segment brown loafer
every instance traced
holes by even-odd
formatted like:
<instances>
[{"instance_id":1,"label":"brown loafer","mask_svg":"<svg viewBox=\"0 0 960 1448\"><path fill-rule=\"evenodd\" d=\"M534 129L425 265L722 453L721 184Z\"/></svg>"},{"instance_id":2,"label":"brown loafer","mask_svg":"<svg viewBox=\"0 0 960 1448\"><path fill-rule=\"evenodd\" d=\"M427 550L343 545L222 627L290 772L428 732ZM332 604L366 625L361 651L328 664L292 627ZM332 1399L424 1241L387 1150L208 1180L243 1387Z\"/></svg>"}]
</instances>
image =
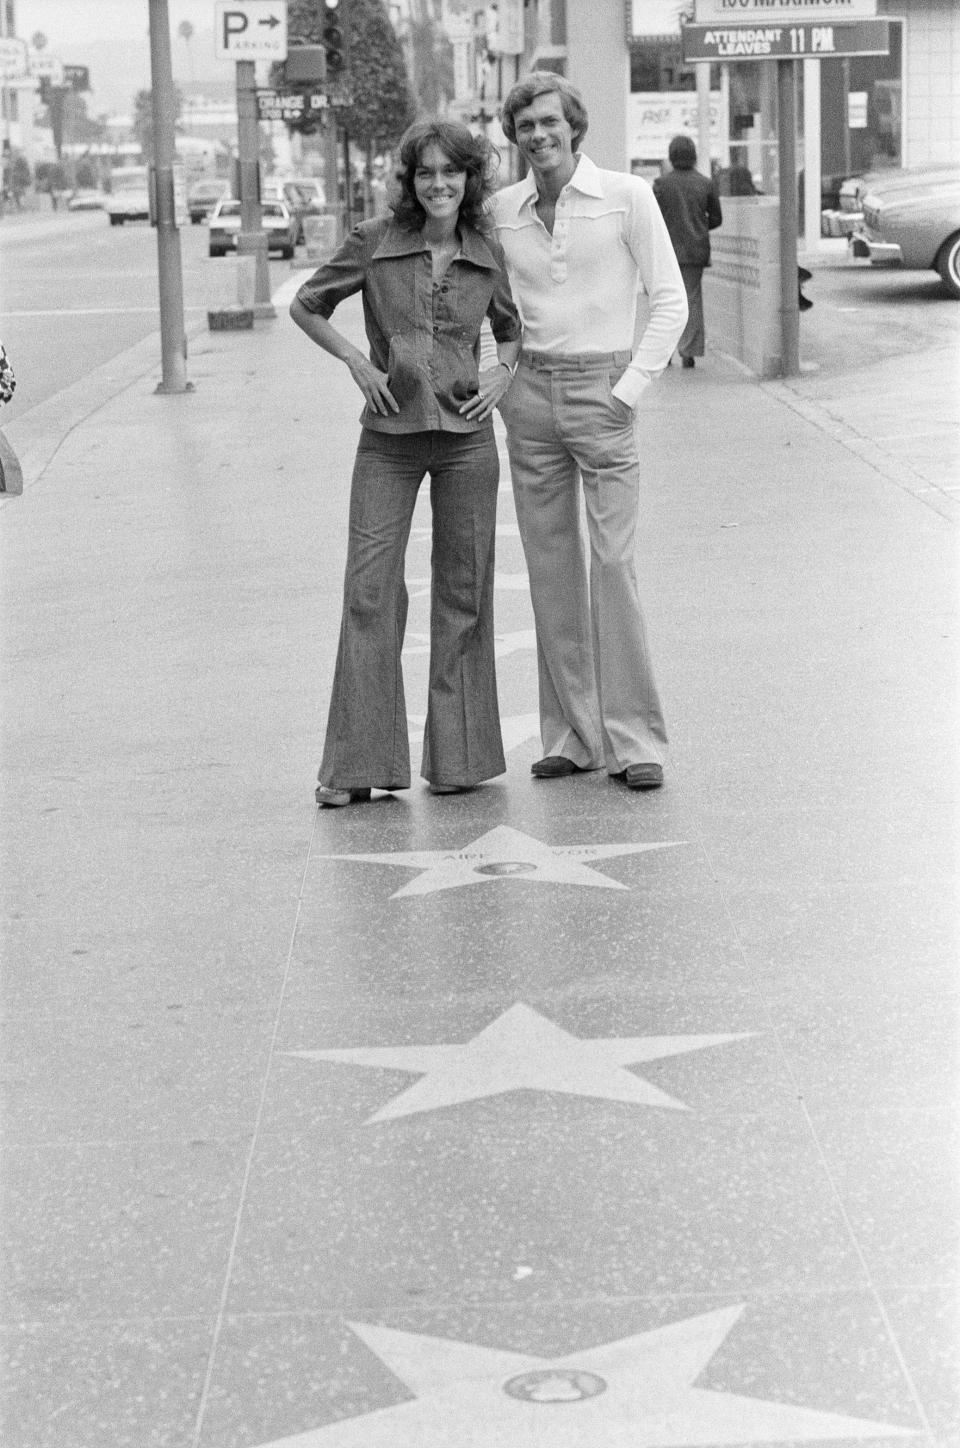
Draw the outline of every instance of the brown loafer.
<instances>
[{"instance_id":1,"label":"brown loafer","mask_svg":"<svg viewBox=\"0 0 960 1448\"><path fill-rule=\"evenodd\" d=\"M620 776L629 788L639 790L647 790L660 788L663 783L663 770L661 764L650 762L629 765Z\"/></svg>"},{"instance_id":2,"label":"brown loafer","mask_svg":"<svg viewBox=\"0 0 960 1448\"><path fill-rule=\"evenodd\" d=\"M583 768L564 756L547 756L533 763L530 770L535 777L548 779L567 776L579 772L585 772Z\"/></svg>"}]
</instances>

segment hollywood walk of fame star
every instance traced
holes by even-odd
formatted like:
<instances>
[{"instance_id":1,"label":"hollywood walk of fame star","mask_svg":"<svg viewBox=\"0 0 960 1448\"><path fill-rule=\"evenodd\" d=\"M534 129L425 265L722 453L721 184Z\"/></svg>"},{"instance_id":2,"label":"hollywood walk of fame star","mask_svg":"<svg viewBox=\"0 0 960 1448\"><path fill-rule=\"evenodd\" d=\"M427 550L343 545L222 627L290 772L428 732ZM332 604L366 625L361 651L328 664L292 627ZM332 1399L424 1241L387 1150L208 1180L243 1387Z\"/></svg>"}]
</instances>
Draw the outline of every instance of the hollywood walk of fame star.
<instances>
[{"instance_id":1,"label":"hollywood walk of fame star","mask_svg":"<svg viewBox=\"0 0 960 1448\"><path fill-rule=\"evenodd\" d=\"M368 1119L370 1124L523 1089L548 1091L646 1106L687 1110L683 1104L624 1068L746 1038L744 1034L584 1039L571 1034L519 1001L464 1044L302 1050L283 1053L308 1060L338 1062L421 1074L421 1079Z\"/></svg>"},{"instance_id":2,"label":"hollywood walk of fame star","mask_svg":"<svg viewBox=\"0 0 960 1448\"><path fill-rule=\"evenodd\" d=\"M525 882L554 883L623 890L629 887L592 869L584 862L671 848L684 842L629 843L551 846L509 826L497 826L461 848L450 850L401 851L386 853L320 855L319 858L408 867L421 872L416 878L395 892L390 898L418 896L451 889L495 883L500 880L515 878Z\"/></svg>"},{"instance_id":3,"label":"hollywood walk of fame star","mask_svg":"<svg viewBox=\"0 0 960 1448\"><path fill-rule=\"evenodd\" d=\"M555 1360L358 1323L349 1327L414 1395L406 1401L265 1444L260 1448L699 1448L708 1445L748 1445L909 1437L915 1430L826 1411L693 1386L741 1316L741 1305L691 1317Z\"/></svg>"}]
</instances>

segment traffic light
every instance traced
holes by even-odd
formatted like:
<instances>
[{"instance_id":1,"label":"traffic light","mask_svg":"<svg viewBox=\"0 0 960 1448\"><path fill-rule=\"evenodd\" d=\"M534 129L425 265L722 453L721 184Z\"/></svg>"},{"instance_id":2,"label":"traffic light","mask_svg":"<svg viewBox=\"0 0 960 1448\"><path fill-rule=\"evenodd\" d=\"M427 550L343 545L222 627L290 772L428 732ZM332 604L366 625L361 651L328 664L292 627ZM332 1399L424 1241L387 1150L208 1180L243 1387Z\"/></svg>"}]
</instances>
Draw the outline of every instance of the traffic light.
<instances>
[{"instance_id":1,"label":"traffic light","mask_svg":"<svg viewBox=\"0 0 960 1448\"><path fill-rule=\"evenodd\" d=\"M289 48L284 66L285 82L290 85L322 83L326 77L326 53L323 46L304 44L293 44Z\"/></svg>"},{"instance_id":2,"label":"traffic light","mask_svg":"<svg viewBox=\"0 0 960 1448\"><path fill-rule=\"evenodd\" d=\"M321 40L326 54L326 67L328 80L334 82L343 79L347 65L347 8L348 0L324 0Z\"/></svg>"}]
</instances>

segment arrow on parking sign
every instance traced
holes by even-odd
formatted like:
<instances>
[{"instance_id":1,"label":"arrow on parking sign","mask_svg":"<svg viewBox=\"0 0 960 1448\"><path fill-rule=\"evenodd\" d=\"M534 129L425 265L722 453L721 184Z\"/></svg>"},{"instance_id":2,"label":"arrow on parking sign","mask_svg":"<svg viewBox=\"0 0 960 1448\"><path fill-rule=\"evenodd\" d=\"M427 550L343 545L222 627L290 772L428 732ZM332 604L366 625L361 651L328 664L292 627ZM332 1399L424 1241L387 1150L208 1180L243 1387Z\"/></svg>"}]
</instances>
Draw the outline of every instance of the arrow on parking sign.
<instances>
[{"instance_id":1,"label":"arrow on parking sign","mask_svg":"<svg viewBox=\"0 0 960 1448\"><path fill-rule=\"evenodd\" d=\"M217 58L239 60L282 59L287 53L287 9L285 0L219 0L216 9L215 42Z\"/></svg>"}]
</instances>

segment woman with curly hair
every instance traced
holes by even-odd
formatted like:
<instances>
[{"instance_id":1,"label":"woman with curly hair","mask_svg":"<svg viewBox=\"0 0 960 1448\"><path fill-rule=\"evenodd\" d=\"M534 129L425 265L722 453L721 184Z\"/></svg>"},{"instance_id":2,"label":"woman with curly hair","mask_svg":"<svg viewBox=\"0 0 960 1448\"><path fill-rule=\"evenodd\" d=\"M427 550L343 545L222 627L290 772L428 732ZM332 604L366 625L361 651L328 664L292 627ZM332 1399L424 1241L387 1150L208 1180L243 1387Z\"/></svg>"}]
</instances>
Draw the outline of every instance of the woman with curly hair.
<instances>
[{"instance_id":1,"label":"woman with curly hair","mask_svg":"<svg viewBox=\"0 0 960 1448\"><path fill-rule=\"evenodd\" d=\"M352 479L343 613L317 801L330 808L370 799L371 789L397 790L410 787L410 759L401 657L407 610L404 556L419 485L429 473L432 514L432 583L429 688L421 772L434 794L456 793L505 771L494 665L493 607L494 546L499 468L491 414L511 384L520 348L521 323L510 293L502 252L484 217L492 185L491 147L458 123L436 120L414 124L402 138L393 215L363 222L299 290L290 308L292 318L314 343L346 365L364 397L361 434ZM369 359L331 324L337 304L358 291L362 295ZM488 316L499 356L496 367L479 372L480 330Z\"/></svg>"}]
</instances>

